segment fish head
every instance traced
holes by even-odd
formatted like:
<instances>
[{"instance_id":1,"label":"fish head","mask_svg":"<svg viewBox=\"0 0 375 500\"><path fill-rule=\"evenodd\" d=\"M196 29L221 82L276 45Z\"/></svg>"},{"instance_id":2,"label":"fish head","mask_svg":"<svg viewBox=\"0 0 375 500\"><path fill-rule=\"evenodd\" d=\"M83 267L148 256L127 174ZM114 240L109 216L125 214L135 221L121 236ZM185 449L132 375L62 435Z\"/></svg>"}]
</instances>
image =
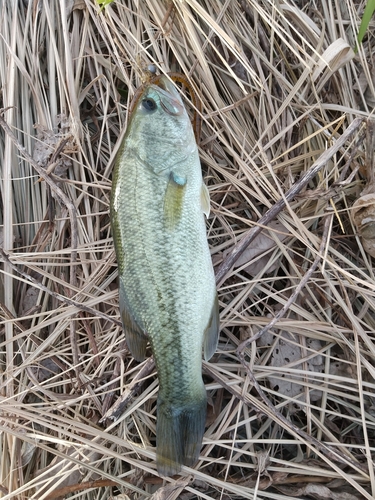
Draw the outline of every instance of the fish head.
<instances>
[{"instance_id":1,"label":"fish head","mask_svg":"<svg viewBox=\"0 0 375 500\"><path fill-rule=\"evenodd\" d=\"M131 118L128 128L129 135L136 141L146 140L148 144L153 141L161 145L165 144L169 147L188 148L195 144L194 135L190 120L178 90L172 82L166 77L162 76L157 84L149 84L141 95L133 112Z\"/></svg>"}]
</instances>

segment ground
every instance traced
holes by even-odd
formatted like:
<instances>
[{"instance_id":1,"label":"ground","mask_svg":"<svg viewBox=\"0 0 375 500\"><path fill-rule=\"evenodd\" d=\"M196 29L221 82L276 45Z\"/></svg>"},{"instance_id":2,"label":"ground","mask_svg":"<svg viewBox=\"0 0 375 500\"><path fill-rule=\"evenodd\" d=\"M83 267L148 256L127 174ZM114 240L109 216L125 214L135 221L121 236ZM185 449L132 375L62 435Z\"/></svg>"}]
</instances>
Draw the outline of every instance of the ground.
<instances>
[{"instance_id":1,"label":"ground","mask_svg":"<svg viewBox=\"0 0 375 500\"><path fill-rule=\"evenodd\" d=\"M0 212L0 443L1 447L0 498L38 499L255 498L373 499L375 492L375 395L374 372L375 281L372 264L375 204L373 107L375 103L372 20L360 47L355 42L365 5L356 1L203 1L118 0L101 7L94 0L52 1L5 3L0 4L1 207ZM211 212L206 224L218 284L221 326L218 353L202 367L209 398L207 425L200 460L194 469L185 468L180 477L161 480L156 473L154 446L158 380L151 359L137 364L127 349L119 318L117 269L110 227L109 202L113 164L127 123L132 99L151 63L158 73L181 72L192 85L198 107L191 104L191 93L183 91L192 118L196 107L202 122L198 142L204 180L210 192ZM238 261L228 260L241 243L245 249ZM101 417L114 414L113 404L121 405L115 421Z\"/></svg>"}]
</instances>

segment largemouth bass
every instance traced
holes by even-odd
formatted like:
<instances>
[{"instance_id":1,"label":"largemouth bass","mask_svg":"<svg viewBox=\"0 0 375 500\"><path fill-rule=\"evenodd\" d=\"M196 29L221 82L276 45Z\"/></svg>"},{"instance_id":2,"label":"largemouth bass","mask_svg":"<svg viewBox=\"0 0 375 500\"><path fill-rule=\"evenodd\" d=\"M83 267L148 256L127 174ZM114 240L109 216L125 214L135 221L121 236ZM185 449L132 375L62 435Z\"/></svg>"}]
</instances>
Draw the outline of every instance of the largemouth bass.
<instances>
[{"instance_id":1,"label":"largemouth bass","mask_svg":"<svg viewBox=\"0 0 375 500\"><path fill-rule=\"evenodd\" d=\"M207 361L216 351L219 327L217 294L211 258L207 241L204 214L209 214L209 194L203 182L197 147L190 121L179 93L168 77L161 77L159 83L146 86L132 114L115 166L111 199L111 220L119 271L119 305L128 347L136 360L141 361L145 358L147 342L151 344L159 380L156 435L157 457L157 469L160 474L166 476L178 473L182 465L194 465L198 459L202 443L206 417L206 392L202 377L202 350Z\"/></svg>"}]
</instances>

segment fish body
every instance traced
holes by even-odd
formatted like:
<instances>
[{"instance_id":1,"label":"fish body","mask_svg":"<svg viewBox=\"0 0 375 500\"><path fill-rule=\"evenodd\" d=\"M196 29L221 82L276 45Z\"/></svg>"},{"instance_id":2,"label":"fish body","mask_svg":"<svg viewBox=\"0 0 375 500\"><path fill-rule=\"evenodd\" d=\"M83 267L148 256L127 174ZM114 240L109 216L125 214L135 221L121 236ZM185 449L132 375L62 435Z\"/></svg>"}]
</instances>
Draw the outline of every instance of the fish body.
<instances>
[{"instance_id":1,"label":"fish body","mask_svg":"<svg viewBox=\"0 0 375 500\"><path fill-rule=\"evenodd\" d=\"M190 121L178 91L166 77L162 77L158 85L151 84L145 88L131 117L124 140L116 161L111 198L111 220L119 271L119 294L120 310L129 349L138 361L144 360L147 342L151 344L159 379L156 435L158 472L165 476L177 474L182 465L193 465L198 459L204 433L206 414L206 392L202 377L202 350L206 360L216 351L218 335L218 305L214 274L206 234L204 215L209 213L209 195L203 182L197 147Z\"/></svg>"}]
</instances>

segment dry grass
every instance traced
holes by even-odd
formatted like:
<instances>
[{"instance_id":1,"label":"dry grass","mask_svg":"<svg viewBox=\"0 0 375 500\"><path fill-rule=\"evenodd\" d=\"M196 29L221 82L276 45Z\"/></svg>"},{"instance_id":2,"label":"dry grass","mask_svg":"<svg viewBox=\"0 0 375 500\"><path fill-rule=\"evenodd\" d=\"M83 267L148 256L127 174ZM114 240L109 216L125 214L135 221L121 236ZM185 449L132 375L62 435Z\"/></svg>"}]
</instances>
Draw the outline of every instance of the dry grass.
<instances>
[{"instance_id":1,"label":"dry grass","mask_svg":"<svg viewBox=\"0 0 375 500\"><path fill-rule=\"evenodd\" d=\"M362 2L243 0L174 0L172 11L170 2L118 0L102 11L94 1L50 2L3 2L0 7L0 97L6 122L38 166L47 169L53 182L51 189L3 129L0 134L3 261L1 265L0 394L0 498L39 499L71 497L76 499L149 498L159 487L157 498L266 498L279 500L293 498L371 499L375 494L374 460L375 452L375 281L371 258L364 250L350 220L350 208L372 177L372 127L358 126L352 138L344 133L356 117L369 118L375 102L373 63L374 40L371 32L356 56L352 51L363 8ZM202 103L202 133L200 148L204 176L210 190L212 210L208 223L208 235L216 270L227 254L270 207L276 203L333 143L344 136L344 146L326 160L321 170L278 216L269 234L274 244L252 242L253 254L243 258L243 264L228 273L219 286L222 325L218 353L203 367L211 404L201 459L194 471L185 467L182 481L158 479L154 461L156 374L151 370L116 422L103 425L98 421L143 369L128 354L119 322L116 265L109 223L108 207L113 161L125 126L129 104L140 81L141 66L152 61L160 72L181 71L193 81ZM287 304L285 313L272 328L238 352L237 347L267 324Z\"/></svg>"}]
</instances>

